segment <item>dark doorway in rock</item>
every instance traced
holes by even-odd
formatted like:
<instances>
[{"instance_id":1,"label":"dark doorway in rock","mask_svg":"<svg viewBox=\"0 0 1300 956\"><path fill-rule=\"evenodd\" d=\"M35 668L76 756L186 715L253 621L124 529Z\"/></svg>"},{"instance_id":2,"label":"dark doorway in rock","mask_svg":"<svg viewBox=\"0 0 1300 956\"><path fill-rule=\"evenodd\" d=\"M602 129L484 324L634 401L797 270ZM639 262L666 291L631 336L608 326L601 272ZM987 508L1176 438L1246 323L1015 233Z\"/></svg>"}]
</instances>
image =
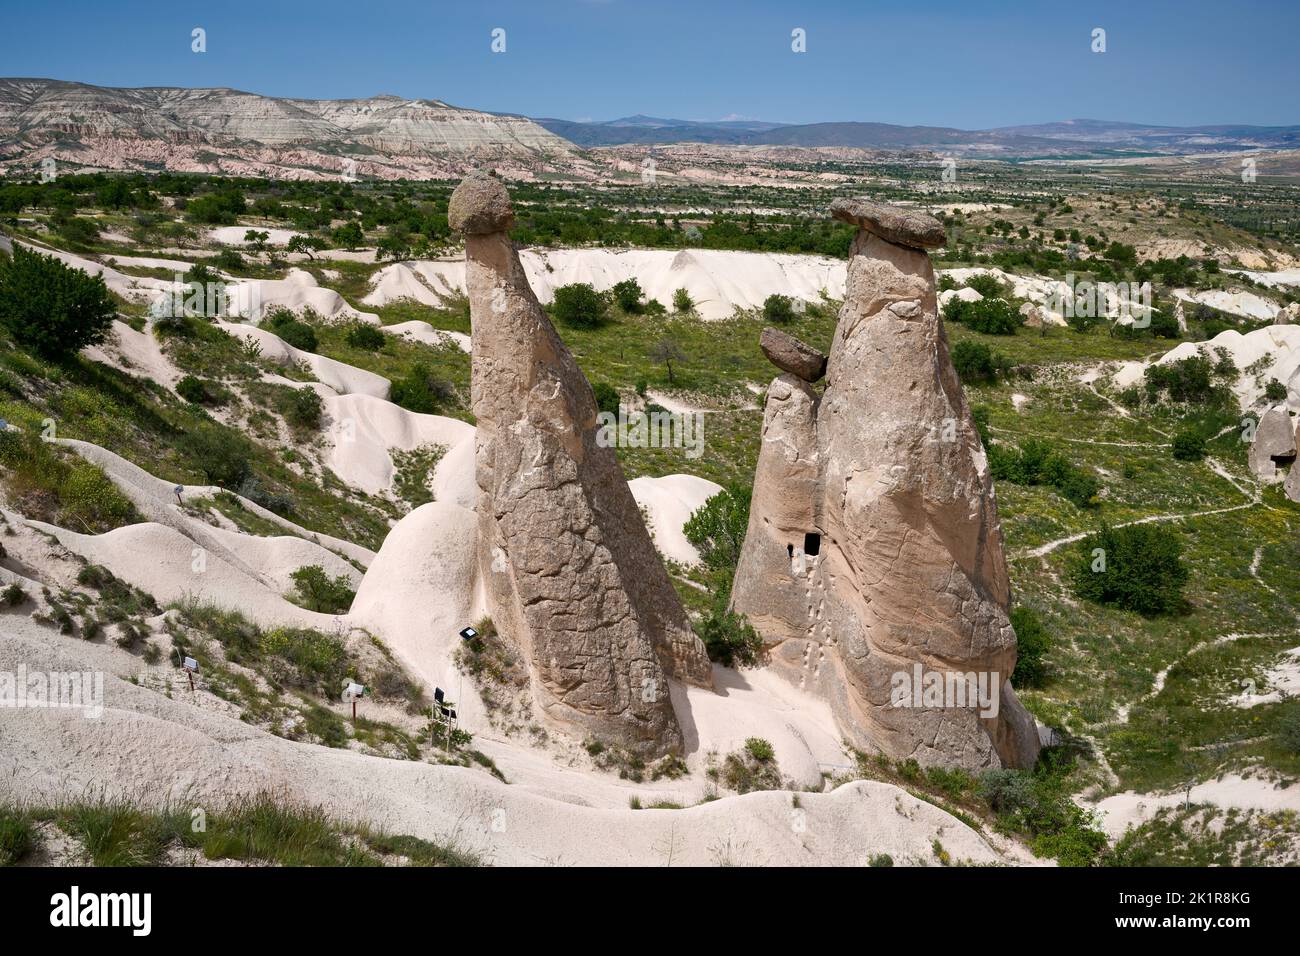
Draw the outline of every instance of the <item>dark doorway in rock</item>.
<instances>
[{"instance_id":1,"label":"dark doorway in rock","mask_svg":"<svg viewBox=\"0 0 1300 956\"><path fill-rule=\"evenodd\" d=\"M787 550L788 556L792 558L794 549L792 544L787 544Z\"/></svg>"},{"instance_id":2,"label":"dark doorway in rock","mask_svg":"<svg viewBox=\"0 0 1300 956\"><path fill-rule=\"evenodd\" d=\"M804 539L804 553L808 556L816 557L820 551L821 534L817 533L806 533Z\"/></svg>"}]
</instances>

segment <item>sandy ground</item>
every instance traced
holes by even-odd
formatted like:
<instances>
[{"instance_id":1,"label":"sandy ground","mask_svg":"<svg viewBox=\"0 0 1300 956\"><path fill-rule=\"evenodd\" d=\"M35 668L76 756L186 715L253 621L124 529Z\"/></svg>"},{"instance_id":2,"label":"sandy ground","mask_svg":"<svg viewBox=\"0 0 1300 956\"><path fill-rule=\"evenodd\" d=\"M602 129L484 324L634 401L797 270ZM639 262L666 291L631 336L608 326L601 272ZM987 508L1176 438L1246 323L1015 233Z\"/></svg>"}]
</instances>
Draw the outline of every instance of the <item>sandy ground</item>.
<instances>
[{"instance_id":1,"label":"sandy ground","mask_svg":"<svg viewBox=\"0 0 1300 956\"><path fill-rule=\"evenodd\" d=\"M1230 774L1215 780L1196 785L1190 791L1190 804L1208 804L1223 808L1255 809L1266 811L1285 810L1300 810L1300 785L1285 787L1267 779ZM1181 806L1188 797L1184 791L1164 794L1142 794L1126 791L1106 798L1092 806L1099 812L1103 830L1113 838L1121 836L1126 829L1151 819L1160 808Z\"/></svg>"},{"instance_id":2,"label":"sandy ground","mask_svg":"<svg viewBox=\"0 0 1300 956\"><path fill-rule=\"evenodd\" d=\"M698 550L685 538L682 528L692 513L703 505L707 499L722 490L721 486L711 481L688 474L675 474L659 477L642 476L629 482L629 486L639 506L647 510L651 516L649 527L656 546L665 557L683 564L699 562Z\"/></svg>"},{"instance_id":3,"label":"sandy ground","mask_svg":"<svg viewBox=\"0 0 1300 956\"><path fill-rule=\"evenodd\" d=\"M301 234L293 230L256 226L237 225L214 228L208 232L209 239L220 244L230 246L245 246L249 245L245 238L246 232L250 229L268 233L267 244L271 246L286 246L293 236Z\"/></svg>"}]
</instances>

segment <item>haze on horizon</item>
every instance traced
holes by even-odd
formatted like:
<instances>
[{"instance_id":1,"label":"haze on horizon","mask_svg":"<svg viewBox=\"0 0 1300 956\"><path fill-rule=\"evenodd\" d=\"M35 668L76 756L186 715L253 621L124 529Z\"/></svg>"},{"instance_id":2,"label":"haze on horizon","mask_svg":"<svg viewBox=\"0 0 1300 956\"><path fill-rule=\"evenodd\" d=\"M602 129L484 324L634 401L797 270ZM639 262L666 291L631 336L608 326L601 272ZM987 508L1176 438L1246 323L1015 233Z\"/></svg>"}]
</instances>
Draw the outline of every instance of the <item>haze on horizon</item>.
<instances>
[{"instance_id":1,"label":"haze on horizon","mask_svg":"<svg viewBox=\"0 0 1300 956\"><path fill-rule=\"evenodd\" d=\"M543 5L514 1L464 5L394 0L370 12L337 0L314 3L312 14L240 0L217 4L131 0L112 5L73 0L9 7L0 52L4 75L56 78L107 86L232 87L271 96L336 99L389 93L491 111L588 121L636 115L707 121L739 117L787 124L858 121L980 129L1083 118L1174 126L1233 124L1280 126L1300 123L1294 102L1300 71L1292 46L1300 30L1300 6L1278 0L1245 0L1228 13L1211 2L1095 3L1086 10L1035 6L999 0L972 6L951 0L869 9L851 2L643 3L632 0L559 0ZM207 51L191 52L191 30L206 30ZM1095 28L1106 30L1106 52L1092 52ZM791 32L806 31L806 52L793 52ZM505 52L492 52L492 31L505 30Z\"/></svg>"}]
</instances>

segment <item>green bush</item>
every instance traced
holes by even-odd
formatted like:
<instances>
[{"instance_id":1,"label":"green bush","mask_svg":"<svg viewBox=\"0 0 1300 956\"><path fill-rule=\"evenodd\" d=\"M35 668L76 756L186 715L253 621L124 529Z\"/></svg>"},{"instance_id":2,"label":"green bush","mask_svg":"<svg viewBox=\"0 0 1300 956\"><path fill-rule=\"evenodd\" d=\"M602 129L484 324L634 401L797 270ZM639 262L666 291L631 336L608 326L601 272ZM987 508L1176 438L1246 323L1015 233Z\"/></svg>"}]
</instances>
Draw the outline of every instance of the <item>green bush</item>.
<instances>
[{"instance_id":1,"label":"green bush","mask_svg":"<svg viewBox=\"0 0 1300 956\"><path fill-rule=\"evenodd\" d=\"M1185 429L1174 435L1172 442L1172 456L1178 461L1200 461L1206 456L1206 441L1199 431L1192 429Z\"/></svg>"},{"instance_id":2,"label":"green bush","mask_svg":"<svg viewBox=\"0 0 1300 956\"><path fill-rule=\"evenodd\" d=\"M953 346L950 354L953 365L963 382L992 381L1007 370L1011 363L1002 355L994 351L986 344L964 339Z\"/></svg>"},{"instance_id":3,"label":"green bush","mask_svg":"<svg viewBox=\"0 0 1300 956\"><path fill-rule=\"evenodd\" d=\"M694 302L688 291L684 288L677 288L673 295L673 308L675 312L682 313L686 313L692 311L695 306Z\"/></svg>"},{"instance_id":4,"label":"green bush","mask_svg":"<svg viewBox=\"0 0 1300 956\"><path fill-rule=\"evenodd\" d=\"M614 285L612 291L614 300L622 311L631 314L641 313L642 309L641 300L643 293L638 281L634 278L629 278Z\"/></svg>"},{"instance_id":5,"label":"green bush","mask_svg":"<svg viewBox=\"0 0 1300 956\"><path fill-rule=\"evenodd\" d=\"M750 666L759 662L763 649L762 639L744 617L726 609L724 601L715 600L714 606L694 624L695 632L703 644L710 660L726 666Z\"/></svg>"},{"instance_id":6,"label":"green bush","mask_svg":"<svg viewBox=\"0 0 1300 956\"><path fill-rule=\"evenodd\" d=\"M983 273L970 276L966 281L964 285L980 293L983 298L1002 298L1006 293L1006 288L1003 282L994 275Z\"/></svg>"},{"instance_id":7,"label":"green bush","mask_svg":"<svg viewBox=\"0 0 1300 956\"><path fill-rule=\"evenodd\" d=\"M1278 403L1283 401L1287 398L1288 392L1287 387L1280 380L1273 378L1265 385L1264 397L1271 403Z\"/></svg>"},{"instance_id":8,"label":"green bush","mask_svg":"<svg viewBox=\"0 0 1300 956\"><path fill-rule=\"evenodd\" d=\"M200 423L190 427L177 441L178 448L184 452L204 475L207 483L233 488L240 486L251 475L251 463L252 447L249 441L234 431L215 423Z\"/></svg>"},{"instance_id":9,"label":"green bush","mask_svg":"<svg viewBox=\"0 0 1300 956\"><path fill-rule=\"evenodd\" d=\"M382 349L388 340L384 333L374 326L360 321L349 326L345 338L348 346L368 351L378 351Z\"/></svg>"},{"instance_id":10,"label":"green bush","mask_svg":"<svg viewBox=\"0 0 1300 956\"><path fill-rule=\"evenodd\" d=\"M111 296L102 278L65 265L56 258L31 251L15 243L11 259L0 256L0 319L20 345L45 359L60 360L75 354L85 347L104 341L112 325L116 312Z\"/></svg>"},{"instance_id":11,"label":"green bush","mask_svg":"<svg viewBox=\"0 0 1300 956\"><path fill-rule=\"evenodd\" d=\"M306 609L327 614L341 614L347 612L356 596L347 575L330 578L321 565L303 566L290 574L295 586L293 601Z\"/></svg>"},{"instance_id":12,"label":"green bush","mask_svg":"<svg viewBox=\"0 0 1300 956\"><path fill-rule=\"evenodd\" d=\"M1197 404L1211 404L1222 395L1222 390L1214 381L1217 371L1216 366L1205 355L1197 355L1169 363L1159 363L1148 366L1145 372L1145 386L1149 400L1155 401L1163 395L1173 401Z\"/></svg>"},{"instance_id":13,"label":"green bush","mask_svg":"<svg viewBox=\"0 0 1300 956\"><path fill-rule=\"evenodd\" d=\"M786 324L794 320L795 312L792 299L790 297L778 294L772 294L767 297L763 304L762 314L765 321L777 324Z\"/></svg>"},{"instance_id":14,"label":"green bush","mask_svg":"<svg viewBox=\"0 0 1300 956\"><path fill-rule=\"evenodd\" d=\"M995 480L1005 480L1017 484L1031 486L1045 484L1052 486L1064 497L1081 509L1096 505L1100 487L1099 481L1076 466L1057 452L1046 440L1030 438L1023 441L1017 449L997 443L986 446L991 472Z\"/></svg>"},{"instance_id":15,"label":"green bush","mask_svg":"<svg viewBox=\"0 0 1300 956\"><path fill-rule=\"evenodd\" d=\"M319 428L323 411L323 402L316 390L310 387L300 387L298 388L289 388L283 411L287 422L296 429L313 430Z\"/></svg>"},{"instance_id":16,"label":"green bush","mask_svg":"<svg viewBox=\"0 0 1300 956\"><path fill-rule=\"evenodd\" d=\"M606 297L600 294L589 283L579 283L559 287L555 291L550 313L561 323L576 328L593 328L599 325L605 320L608 307Z\"/></svg>"},{"instance_id":17,"label":"green bush","mask_svg":"<svg viewBox=\"0 0 1300 956\"><path fill-rule=\"evenodd\" d=\"M954 296L943 311L946 320L961 322L973 331L985 334L1000 335L1013 335L1023 322L1023 318L1009 302L998 298L987 298L974 302L964 302Z\"/></svg>"},{"instance_id":18,"label":"green bush","mask_svg":"<svg viewBox=\"0 0 1300 956\"><path fill-rule=\"evenodd\" d=\"M414 412L428 414L434 414L444 407L453 404L455 397L454 390L450 382L434 376L428 366L422 363L417 363L401 378L393 381L390 393L390 401Z\"/></svg>"},{"instance_id":19,"label":"green bush","mask_svg":"<svg viewBox=\"0 0 1300 956\"><path fill-rule=\"evenodd\" d=\"M605 412L618 416L621 401L618 391L612 386L604 382L596 382L592 386L598 412Z\"/></svg>"},{"instance_id":20,"label":"green bush","mask_svg":"<svg viewBox=\"0 0 1300 956\"><path fill-rule=\"evenodd\" d=\"M291 685L315 691L325 696L332 696L341 688L343 679L350 675L346 649L340 638L317 631L303 628L277 628L262 635L259 644L259 651L274 664L280 661L279 676Z\"/></svg>"},{"instance_id":21,"label":"green bush","mask_svg":"<svg viewBox=\"0 0 1300 956\"><path fill-rule=\"evenodd\" d=\"M1046 665L1044 659L1051 646L1050 637L1035 613L1029 608L1019 606L1011 610L1010 621L1016 633L1018 648L1017 661L1012 676L1013 683L1019 687L1040 687L1046 675Z\"/></svg>"},{"instance_id":22,"label":"green bush","mask_svg":"<svg viewBox=\"0 0 1300 956\"><path fill-rule=\"evenodd\" d=\"M318 347L318 339L314 328L296 317L291 311L282 308L274 311L268 316L265 325L291 347L308 352L316 352Z\"/></svg>"},{"instance_id":23,"label":"green bush","mask_svg":"<svg viewBox=\"0 0 1300 956\"><path fill-rule=\"evenodd\" d=\"M209 400L209 395L203 381L191 375L186 375L178 381L174 389L180 397L193 404L203 404Z\"/></svg>"},{"instance_id":24,"label":"green bush","mask_svg":"<svg viewBox=\"0 0 1300 956\"><path fill-rule=\"evenodd\" d=\"M684 535L698 550L702 560L707 566L717 569L734 569L738 563L748 524L751 493L750 487L733 484L712 496L690 516L683 528Z\"/></svg>"},{"instance_id":25,"label":"green bush","mask_svg":"<svg viewBox=\"0 0 1300 956\"><path fill-rule=\"evenodd\" d=\"M1070 575L1075 592L1080 598L1149 616L1173 612L1183 606L1182 589L1190 575L1182 560L1182 543L1176 533L1160 525L1150 523L1113 527L1103 523L1100 530L1079 542Z\"/></svg>"}]
</instances>

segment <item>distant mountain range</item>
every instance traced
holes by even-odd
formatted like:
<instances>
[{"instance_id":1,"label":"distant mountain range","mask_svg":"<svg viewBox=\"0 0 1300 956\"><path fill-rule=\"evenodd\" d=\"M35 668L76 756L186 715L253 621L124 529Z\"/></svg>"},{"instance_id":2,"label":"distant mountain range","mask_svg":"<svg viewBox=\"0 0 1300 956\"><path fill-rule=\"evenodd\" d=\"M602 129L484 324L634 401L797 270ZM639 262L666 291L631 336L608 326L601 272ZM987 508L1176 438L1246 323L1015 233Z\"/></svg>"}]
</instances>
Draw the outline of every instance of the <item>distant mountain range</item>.
<instances>
[{"instance_id":1,"label":"distant mountain range","mask_svg":"<svg viewBox=\"0 0 1300 956\"><path fill-rule=\"evenodd\" d=\"M590 180L607 174L604 162L577 149L632 144L700 143L709 145L865 148L1011 160L1050 157L1112 157L1224 152L1255 148L1300 148L1300 126L1270 127L1228 125L1179 128L1089 120L977 130L862 122L787 124L744 119L706 122L636 115L604 122L577 122L459 108L436 99L413 99L387 95L341 100L278 98L226 88L110 88L63 80L0 78L0 173L12 167L32 169L48 157L74 168L167 170L288 178L323 178L351 174L382 178L452 178L489 163L507 175L559 174Z\"/></svg>"},{"instance_id":2,"label":"distant mountain range","mask_svg":"<svg viewBox=\"0 0 1300 956\"><path fill-rule=\"evenodd\" d=\"M734 145L832 146L883 149L921 149L992 158L1029 158L1059 155L1100 157L1139 154L1177 155L1258 148L1277 149L1300 148L1300 126L1266 127L1235 125L1168 127L1085 119L982 130L860 122L789 124L754 121L700 122L637 115L604 122L578 122L549 118L536 118L537 124L581 147L688 142Z\"/></svg>"},{"instance_id":3,"label":"distant mountain range","mask_svg":"<svg viewBox=\"0 0 1300 956\"><path fill-rule=\"evenodd\" d=\"M13 78L0 80L0 165L30 165L48 156L83 167L158 169L268 175L337 176L346 169L368 176L449 176L485 162L541 168L553 159L572 164L574 146L524 117L459 108L437 100L381 96L344 101L277 98L225 88L111 88L58 80Z\"/></svg>"}]
</instances>

